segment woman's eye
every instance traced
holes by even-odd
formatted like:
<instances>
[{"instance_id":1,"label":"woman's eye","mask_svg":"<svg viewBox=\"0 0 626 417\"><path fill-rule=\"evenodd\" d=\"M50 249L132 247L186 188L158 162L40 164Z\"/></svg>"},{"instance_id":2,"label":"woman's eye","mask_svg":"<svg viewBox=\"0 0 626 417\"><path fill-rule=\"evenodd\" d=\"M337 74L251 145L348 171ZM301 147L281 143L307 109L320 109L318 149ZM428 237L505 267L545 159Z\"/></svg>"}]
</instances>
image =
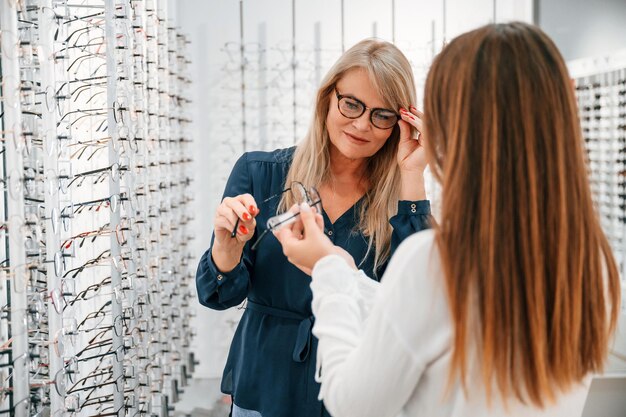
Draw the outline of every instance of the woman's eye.
<instances>
[{"instance_id":1,"label":"woman's eye","mask_svg":"<svg viewBox=\"0 0 626 417\"><path fill-rule=\"evenodd\" d=\"M388 121L396 118L396 116L395 114L387 113L376 113L374 117L382 121Z\"/></svg>"},{"instance_id":2,"label":"woman's eye","mask_svg":"<svg viewBox=\"0 0 626 417\"><path fill-rule=\"evenodd\" d=\"M346 107L350 109L355 110L360 108L360 106L357 102L346 100L345 105L346 103Z\"/></svg>"}]
</instances>

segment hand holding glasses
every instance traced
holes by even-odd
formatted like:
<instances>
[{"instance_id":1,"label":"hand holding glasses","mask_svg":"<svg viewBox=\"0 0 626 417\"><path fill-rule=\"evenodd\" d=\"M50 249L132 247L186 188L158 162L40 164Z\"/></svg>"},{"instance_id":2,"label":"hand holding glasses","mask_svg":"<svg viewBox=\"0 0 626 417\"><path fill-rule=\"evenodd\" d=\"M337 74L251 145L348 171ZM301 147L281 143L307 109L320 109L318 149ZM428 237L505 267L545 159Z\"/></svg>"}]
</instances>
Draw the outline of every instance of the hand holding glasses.
<instances>
[{"instance_id":1,"label":"hand holding glasses","mask_svg":"<svg viewBox=\"0 0 626 417\"><path fill-rule=\"evenodd\" d=\"M292 200L298 208L305 202L311 207L315 207L318 213L322 213L322 204L320 195L315 187L306 188L301 182L294 181L291 186L280 193L267 198L263 201L264 203L281 196L287 192L291 192ZM251 249L256 250L263 238L270 232L274 232L279 230L285 226L294 223L300 214L299 211L294 211L290 210L272 217L267 220L266 227L267 227L252 246Z\"/></svg>"},{"instance_id":2,"label":"hand holding glasses","mask_svg":"<svg viewBox=\"0 0 626 417\"><path fill-rule=\"evenodd\" d=\"M245 243L253 237L256 225L255 217L260 213L254 198L247 193L233 197L226 197L218 207L214 222L215 228L215 241L227 251L232 247ZM266 203L281 196L285 193L291 192L291 201L298 205L305 202L314 207L321 213L321 199L317 190L313 186L307 189L301 182L293 182L290 187L285 189L279 193L266 198L262 203ZM282 226L293 223L296 219L299 213L288 211L271 217L267 221L266 228L253 245L251 249L255 251L260 242L269 231L279 230Z\"/></svg>"},{"instance_id":3,"label":"hand holding glasses","mask_svg":"<svg viewBox=\"0 0 626 417\"><path fill-rule=\"evenodd\" d=\"M241 248L243 244L252 238L256 224L255 218L259 211L256 203L253 197L249 194L242 194L234 197L225 197L217 209L214 221L215 238L215 242L221 246L224 250L229 252L237 248Z\"/></svg>"}]
</instances>

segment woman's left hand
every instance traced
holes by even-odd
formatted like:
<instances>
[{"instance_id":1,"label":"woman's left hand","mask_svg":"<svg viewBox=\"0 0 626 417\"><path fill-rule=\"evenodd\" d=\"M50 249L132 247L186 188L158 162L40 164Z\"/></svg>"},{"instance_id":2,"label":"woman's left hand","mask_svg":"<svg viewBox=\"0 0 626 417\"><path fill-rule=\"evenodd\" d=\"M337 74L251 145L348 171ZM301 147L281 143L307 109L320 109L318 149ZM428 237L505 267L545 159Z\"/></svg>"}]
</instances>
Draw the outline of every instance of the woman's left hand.
<instances>
[{"instance_id":1,"label":"woman's left hand","mask_svg":"<svg viewBox=\"0 0 626 417\"><path fill-rule=\"evenodd\" d=\"M427 164L424 146L423 121L423 114L411 105L409 112L404 109L400 109L401 120L398 122L400 126L400 140L398 149L397 160L401 171L405 173L423 174ZM412 137L413 126L417 131L417 138Z\"/></svg>"},{"instance_id":2,"label":"woman's left hand","mask_svg":"<svg viewBox=\"0 0 626 417\"><path fill-rule=\"evenodd\" d=\"M300 208L300 214L295 222L278 230L275 235L283 247L283 252L290 262L310 276L313 268L318 261L325 256L332 254L336 254L342 256L355 270L356 268L353 258L344 250L334 245L327 236L323 233L323 220L320 214L315 213L305 202Z\"/></svg>"}]
</instances>

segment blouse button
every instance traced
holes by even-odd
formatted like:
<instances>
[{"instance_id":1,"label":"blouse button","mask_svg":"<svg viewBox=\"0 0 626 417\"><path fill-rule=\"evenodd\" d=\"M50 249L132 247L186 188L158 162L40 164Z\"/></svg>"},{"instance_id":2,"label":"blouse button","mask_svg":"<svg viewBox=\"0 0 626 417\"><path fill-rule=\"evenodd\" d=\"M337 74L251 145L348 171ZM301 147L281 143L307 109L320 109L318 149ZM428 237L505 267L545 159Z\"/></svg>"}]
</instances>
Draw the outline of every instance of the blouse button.
<instances>
[{"instance_id":1,"label":"blouse button","mask_svg":"<svg viewBox=\"0 0 626 417\"><path fill-rule=\"evenodd\" d=\"M223 275L219 274L217 277L217 280L220 281L223 279Z\"/></svg>"},{"instance_id":2,"label":"blouse button","mask_svg":"<svg viewBox=\"0 0 626 417\"><path fill-rule=\"evenodd\" d=\"M416 208L416 204L414 202L412 205L411 203L411 208L414 209Z\"/></svg>"},{"instance_id":3,"label":"blouse button","mask_svg":"<svg viewBox=\"0 0 626 417\"><path fill-rule=\"evenodd\" d=\"M416 204L412 203L410 207L411 207L411 211L412 213L416 213Z\"/></svg>"},{"instance_id":4,"label":"blouse button","mask_svg":"<svg viewBox=\"0 0 626 417\"><path fill-rule=\"evenodd\" d=\"M333 235L332 229L331 231L328 231L328 235L331 236Z\"/></svg>"}]
</instances>

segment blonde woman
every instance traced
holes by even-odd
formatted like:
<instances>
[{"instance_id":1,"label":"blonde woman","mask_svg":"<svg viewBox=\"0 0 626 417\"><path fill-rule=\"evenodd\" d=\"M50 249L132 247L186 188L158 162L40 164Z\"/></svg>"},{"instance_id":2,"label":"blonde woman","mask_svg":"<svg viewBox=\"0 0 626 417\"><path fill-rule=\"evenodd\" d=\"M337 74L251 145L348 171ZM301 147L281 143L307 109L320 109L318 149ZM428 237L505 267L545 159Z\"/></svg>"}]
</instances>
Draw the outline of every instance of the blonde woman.
<instances>
[{"instance_id":1,"label":"blonde woman","mask_svg":"<svg viewBox=\"0 0 626 417\"><path fill-rule=\"evenodd\" d=\"M428 227L430 207L425 198L423 172L426 164L424 151L408 124L399 115L416 102L414 82L410 65L405 56L391 43L365 39L343 54L324 79L317 95L314 117L307 136L297 147L269 152L252 152L244 154L235 165L215 217L213 242L200 261L196 277L199 300L205 306L219 310L235 306L247 298L246 310L234 336L222 381L222 391L233 396L233 417L309 417L329 416L318 399L319 387L314 378L317 341L311 335L313 320L311 309L310 270L293 266L283 254L281 246L266 226L269 218L284 212L302 199L321 208L324 231L331 241L348 252L375 281L379 279L396 247L408 236Z\"/></svg>"},{"instance_id":2,"label":"blonde woman","mask_svg":"<svg viewBox=\"0 0 626 417\"><path fill-rule=\"evenodd\" d=\"M397 249L380 285L356 271L352 258L323 235L315 221L314 212L304 206L297 223L278 232L288 258L305 268L312 268L313 310L316 320L313 332L319 339L318 362L322 399L333 417L491 417L579 417L582 413L592 374L602 371L616 324L620 302L620 284L616 264L594 209L589 186L575 98L564 61L552 41L539 29L521 22L486 26L456 38L444 48L431 67L425 89L425 115L423 120L404 119L423 131L431 168L443 186L440 226L410 237Z\"/></svg>"}]
</instances>

